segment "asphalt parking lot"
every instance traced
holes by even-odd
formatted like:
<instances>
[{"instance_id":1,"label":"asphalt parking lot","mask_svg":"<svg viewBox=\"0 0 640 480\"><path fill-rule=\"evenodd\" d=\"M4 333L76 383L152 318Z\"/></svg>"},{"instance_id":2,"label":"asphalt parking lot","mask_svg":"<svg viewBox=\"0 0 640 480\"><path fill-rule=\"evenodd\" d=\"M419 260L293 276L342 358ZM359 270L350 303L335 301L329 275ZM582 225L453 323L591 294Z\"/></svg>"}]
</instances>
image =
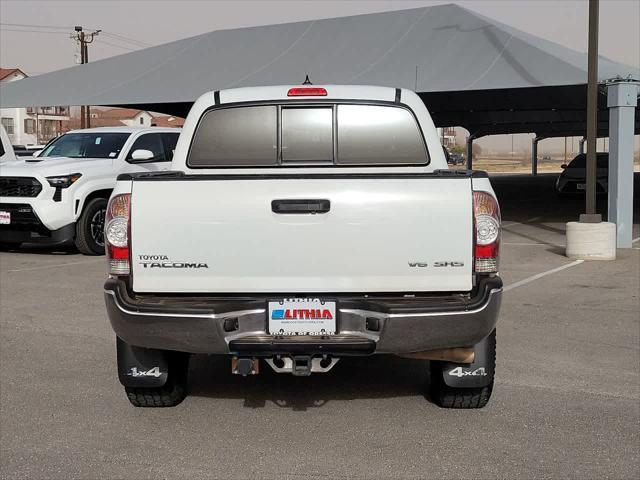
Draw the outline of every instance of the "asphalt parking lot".
<instances>
[{"instance_id":1,"label":"asphalt parking lot","mask_svg":"<svg viewBox=\"0 0 640 480\"><path fill-rule=\"evenodd\" d=\"M502 203L504 228L501 270L507 287L498 328L497 385L487 408L473 411L442 410L430 402L424 391L429 375L426 362L383 356L343 360L328 374L304 378L278 375L263 367L261 375L247 379L231 375L228 358L194 357L190 371L190 397L174 409L134 409L127 401L116 377L114 338L103 306L104 259L33 247L0 254L0 436L0 473L3 478L410 478L548 478L636 478L639 470L640 418L639 336L640 242L611 262L575 262L563 256L564 221L576 219L582 205L580 198L557 199L552 193L553 175L529 176L496 176L493 181ZM635 224L634 239L640 236L640 227Z\"/></svg>"}]
</instances>

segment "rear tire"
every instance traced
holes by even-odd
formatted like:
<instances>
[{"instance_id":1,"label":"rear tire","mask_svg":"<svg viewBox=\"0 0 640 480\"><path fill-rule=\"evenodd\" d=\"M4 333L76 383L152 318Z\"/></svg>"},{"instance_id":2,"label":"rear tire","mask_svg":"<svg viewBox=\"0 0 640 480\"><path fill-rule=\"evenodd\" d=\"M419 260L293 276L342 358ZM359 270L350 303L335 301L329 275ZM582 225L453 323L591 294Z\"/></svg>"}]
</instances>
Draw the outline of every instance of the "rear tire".
<instances>
[{"instance_id":1,"label":"rear tire","mask_svg":"<svg viewBox=\"0 0 640 480\"><path fill-rule=\"evenodd\" d=\"M496 355L496 334L495 330L480 343L485 343L486 353L483 358L478 358L479 343L476 347L476 358L472 364L460 364L457 368L455 363L432 361L430 366L431 370L431 399L439 406L443 408L466 409L482 408L487 405L493 390ZM444 380L444 375L459 367L462 371L475 371L479 368L484 368L490 378L486 382L485 386L471 386L467 387L461 386L453 387L446 384Z\"/></svg>"},{"instance_id":2,"label":"rear tire","mask_svg":"<svg viewBox=\"0 0 640 480\"><path fill-rule=\"evenodd\" d=\"M107 200L103 198L95 198L88 202L76 224L76 232L75 245L81 253L92 256L105 254L104 237L104 223L106 212Z\"/></svg>"},{"instance_id":3,"label":"rear tire","mask_svg":"<svg viewBox=\"0 0 640 480\"><path fill-rule=\"evenodd\" d=\"M443 408L466 409L471 409L482 408L487 405L492 393L493 385L493 379L488 387L474 388L454 388L445 386L441 386L435 391L432 390L432 398L437 405Z\"/></svg>"},{"instance_id":4,"label":"rear tire","mask_svg":"<svg viewBox=\"0 0 640 480\"><path fill-rule=\"evenodd\" d=\"M156 388L125 387L125 391L130 402L134 407L153 408L173 407L179 404L186 398L189 355L184 353L176 352L172 352L169 359L168 375L167 380L164 386Z\"/></svg>"}]
</instances>

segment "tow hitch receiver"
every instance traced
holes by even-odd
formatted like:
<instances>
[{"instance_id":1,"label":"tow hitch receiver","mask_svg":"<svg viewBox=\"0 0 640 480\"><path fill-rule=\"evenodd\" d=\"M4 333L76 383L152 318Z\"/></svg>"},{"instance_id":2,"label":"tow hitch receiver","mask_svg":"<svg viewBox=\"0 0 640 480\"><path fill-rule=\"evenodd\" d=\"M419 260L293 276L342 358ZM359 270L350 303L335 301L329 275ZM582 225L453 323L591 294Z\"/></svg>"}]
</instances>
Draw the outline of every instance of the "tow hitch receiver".
<instances>
[{"instance_id":1,"label":"tow hitch receiver","mask_svg":"<svg viewBox=\"0 0 640 480\"><path fill-rule=\"evenodd\" d=\"M308 376L312 373L321 373L328 372L340 359L326 355L321 357L305 355L300 355L284 356L278 355L272 358L266 358L265 360L272 368L276 373L290 373L296 376Z\"/></svg>"},{"instance_id":2,"label":"tow hitch receiver","mask_svg":"<svg viewBox=\"0 0 640 480\"><path fill-rule=\"evenodd\" d=\"M241 375L245 377L249 375L257 375L259 372L259 363L258 359L254 358L239 357L232 357L232 373Z\"/></svg>"},{"instance_id":3,"label":"tow hitch receiver","mask_svg":"<svg viewBox=\"0 0 640 480\"><path fill-rule=\"evenodd\" d=\"M311 373L311 366L312 360L310 356L293 356L292 374L295 376L309 376Z\"/></svg>"}]
</instances>

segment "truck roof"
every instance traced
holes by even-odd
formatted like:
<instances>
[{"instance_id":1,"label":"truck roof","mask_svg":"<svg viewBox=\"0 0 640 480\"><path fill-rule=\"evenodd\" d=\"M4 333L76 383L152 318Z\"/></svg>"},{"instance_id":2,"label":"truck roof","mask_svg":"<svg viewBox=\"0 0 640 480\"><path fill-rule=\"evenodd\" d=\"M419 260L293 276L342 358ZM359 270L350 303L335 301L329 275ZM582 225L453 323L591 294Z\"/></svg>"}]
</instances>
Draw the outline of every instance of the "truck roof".
<instances>
[{"instance_id":1,"label":"truck roof","mask_svg":"<svg viewBox=\"0 0 640 480\"><path fill-rule=\"evenodd\" d=\"M297 98L311 100L315 98L332 99L368 100L383 101L395 101L397 88L365 85L280 85L278 86L269 86L249 87L221 90L219 92L221 103L227 103L271 100L292 100ZM312 95L302 95L298 97L287 95L291 89L324 89L327 94L322 96ZM215 92L211 91L201 96L200 100L207 99L213 103ZM400 89L403 93L408 90Z\"/></svg>"},{"instance_id":2,"label":"truck roof","mask_svg":"<svg viewBox=\"0 0 640 480\"><path fill-rule=\"evenodd\" d=\"M83 129L72 130L66 133L126 133L149 132L180 132L181 128L171 127L143 127L121 126L115 126L111 127L98 127Z\"/></svg>"}]
</instances>

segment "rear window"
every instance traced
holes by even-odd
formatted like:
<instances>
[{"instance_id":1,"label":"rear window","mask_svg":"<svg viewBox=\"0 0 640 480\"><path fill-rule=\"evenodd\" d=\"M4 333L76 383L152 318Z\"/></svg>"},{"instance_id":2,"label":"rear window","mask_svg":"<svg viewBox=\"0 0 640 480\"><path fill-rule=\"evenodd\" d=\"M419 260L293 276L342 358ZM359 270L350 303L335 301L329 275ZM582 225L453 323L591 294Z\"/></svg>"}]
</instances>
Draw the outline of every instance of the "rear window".
<instances>
[{"instance_id":1,"label":"rear window","mask_svg":"<svg viewBox=\"0 0 640 480\"><path fill-rule=\"evenodd\" d=\"M329 107L303 108L282 108L281 114L282 118L281 122L282 138L281 158L283 163L294 162L333 162L333 108Z\"/></svg>"},{"instance_id":2,"label":"rear window","mask_svg":"<svg viewBox=\"0 0 640 480\"><path fill-rule=\"evenodd\" d=\"M428 154L423 136L416 119L411 111L403 107L392 105L350 104L325 104L310 105L282 105L248 106L213 109L204 113L196 130L186 163L193 168L224 167L323 165L379 165L392 164L423 165L428 163Z\"/></svg>"},{"instance_id":3,"label":"rear window","mask_svg":"<svg viewBox=\"0 0 640 480\"><path fill-rule=\"evenodd\" d=\"M401 164L426 163L427 158L424 141L415 119L409 111L403 108L371 105L338 105L338 164L382 164L397 163Z\"/></svg>"},{"instance_id":4,"label":"rear window","mask_svg":"<svg viewBox=\"0 0 640 480\"><path fill-rule=\"evenodd\" d=\"M261 166L276 165L278 156L277 133L277 106L251 106L246 107L212 110L204 114L196 130L188 157L188 165L196 167L241 166Z\"/></svg>"}]
</instances>

